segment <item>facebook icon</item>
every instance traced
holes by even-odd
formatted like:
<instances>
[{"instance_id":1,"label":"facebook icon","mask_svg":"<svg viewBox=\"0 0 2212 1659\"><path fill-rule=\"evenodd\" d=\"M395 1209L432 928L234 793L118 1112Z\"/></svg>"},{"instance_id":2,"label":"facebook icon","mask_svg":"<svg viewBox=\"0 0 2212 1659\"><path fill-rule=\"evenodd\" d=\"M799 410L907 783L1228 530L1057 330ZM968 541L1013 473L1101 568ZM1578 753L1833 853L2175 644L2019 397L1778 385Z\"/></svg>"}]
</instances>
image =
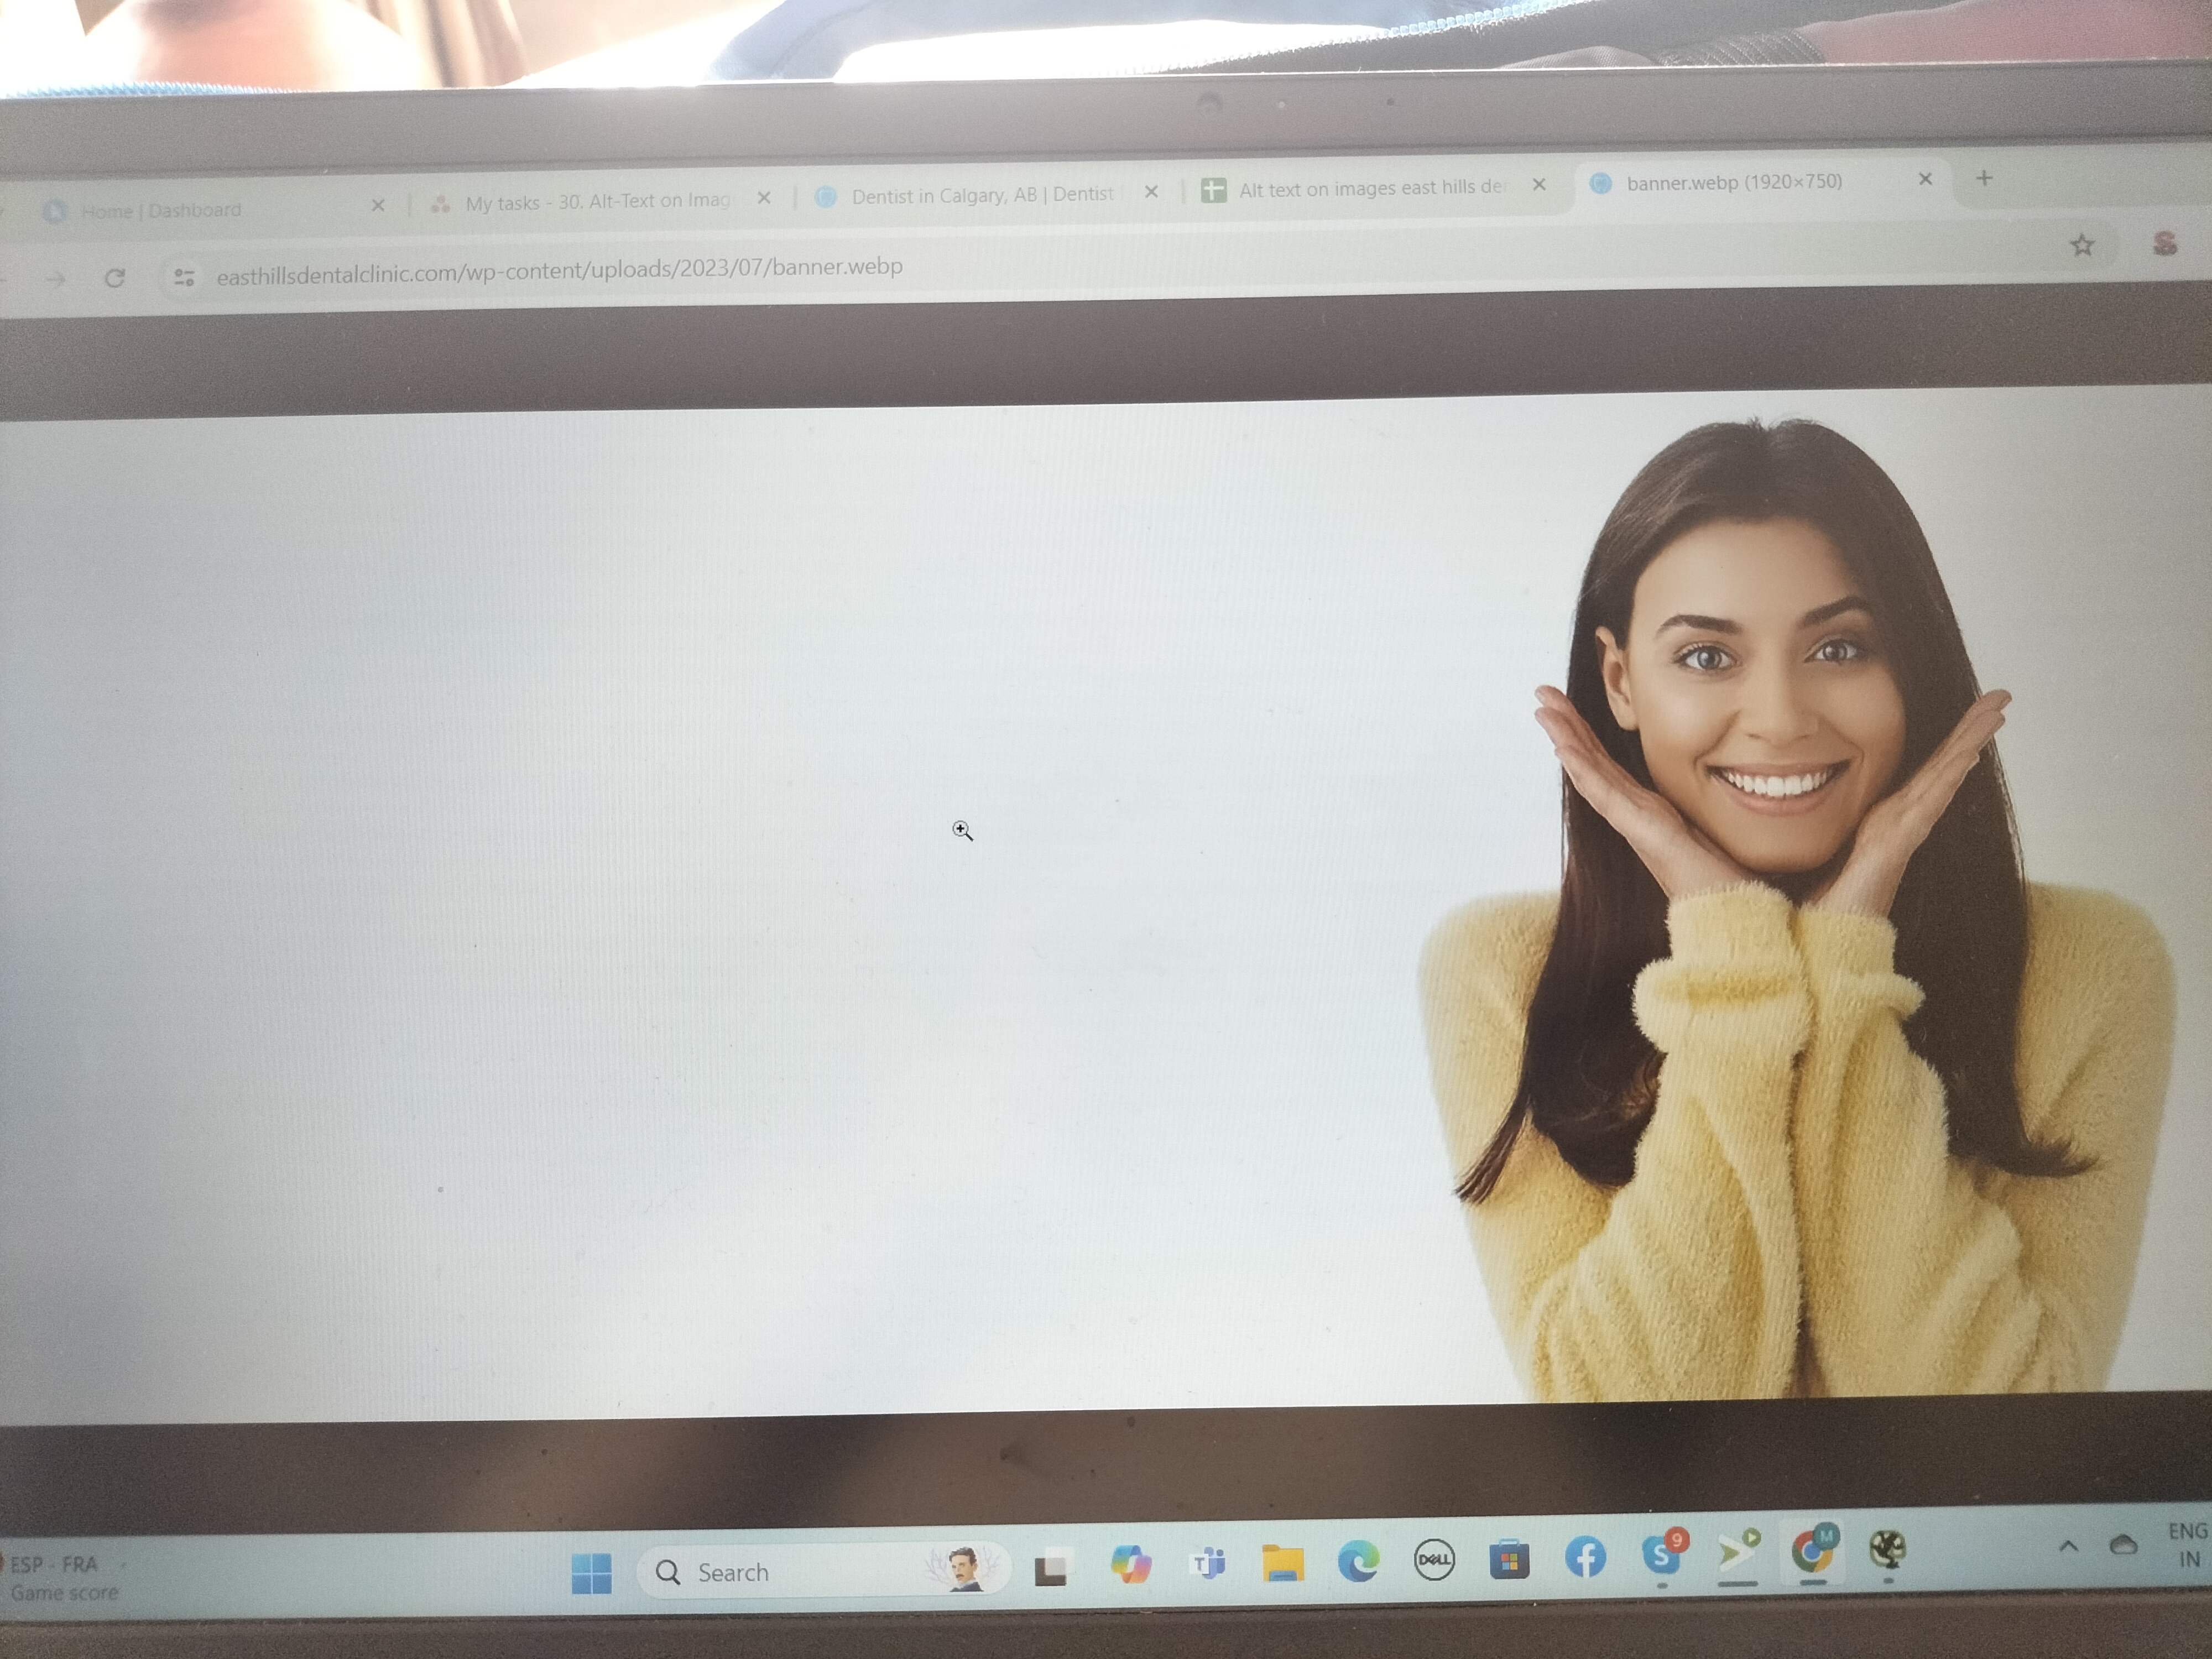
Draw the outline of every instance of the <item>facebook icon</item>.
<instances>
[{"instance_id":1,"label":"facebook icon","mask_svg":"<svg viewBox=\"0 0 2212 1659\"><path fill-rule=\"evenodd\" d=\"M1565 1553L1566 1565L1571 1571L1585 1579L1594 1577L1603 1571L1607 1557L1604 1545L1592 1535L1582 1535L1572 1540L1567 1547Z\"/></svg>"}]
</instances>

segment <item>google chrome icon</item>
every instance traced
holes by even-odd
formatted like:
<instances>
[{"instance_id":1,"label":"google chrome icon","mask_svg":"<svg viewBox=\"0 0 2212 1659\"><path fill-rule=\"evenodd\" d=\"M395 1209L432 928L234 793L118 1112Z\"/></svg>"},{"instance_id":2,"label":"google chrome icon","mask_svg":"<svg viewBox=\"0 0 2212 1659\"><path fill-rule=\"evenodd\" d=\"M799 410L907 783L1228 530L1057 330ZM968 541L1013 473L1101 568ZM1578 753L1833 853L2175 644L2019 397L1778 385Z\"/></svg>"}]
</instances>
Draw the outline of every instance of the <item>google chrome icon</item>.
<instances>
[{"instance_id":1,"label":"google chrome icon","mask_svg":"<svg viewBox=\"0 0 2212 1659\"><path fill-rule=\"evenodd\" d=\"M1826 1575L1834 1565L1840 1543L1840 1528L1836 1522L1823 1521L1793 1529L1790 1553L1792 1563L1800 1572L1810 1575Z\"/></svg>"}]
</instances>

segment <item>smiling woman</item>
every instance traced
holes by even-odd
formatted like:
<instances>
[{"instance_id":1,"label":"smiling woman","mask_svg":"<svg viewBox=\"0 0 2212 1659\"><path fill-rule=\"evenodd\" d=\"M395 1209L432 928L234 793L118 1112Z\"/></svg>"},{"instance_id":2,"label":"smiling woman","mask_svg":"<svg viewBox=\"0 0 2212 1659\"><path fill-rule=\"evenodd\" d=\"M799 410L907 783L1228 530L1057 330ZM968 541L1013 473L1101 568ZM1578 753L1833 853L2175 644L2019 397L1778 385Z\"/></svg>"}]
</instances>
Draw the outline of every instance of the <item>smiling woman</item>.
<instances>
[{"instance_id":1,"label":"smiling woman","mask_svg":"<svg viewBox=\"0 0 2212 1659\"><path fill-rule=\"evenodd\" d=\"M1993 740L2010 696L1981 692L1933 556L1909 505L1871 458L1828 428L1800 422L1701 427L1655 457L1614 505L1584 573L1565 691L1540 688L1537 716L1564 769L1566 860L1562 893L1484 902L1450 916L1431 939L1422 971L1433 1073L1486 1286L1524 1382L1539 1398L1570 1400L2069 1389L2102 1387L2128 1304L2172 1041L2172 969L2148 920L2113 897L2027 884Z\"/></svg>"}]
</instances>

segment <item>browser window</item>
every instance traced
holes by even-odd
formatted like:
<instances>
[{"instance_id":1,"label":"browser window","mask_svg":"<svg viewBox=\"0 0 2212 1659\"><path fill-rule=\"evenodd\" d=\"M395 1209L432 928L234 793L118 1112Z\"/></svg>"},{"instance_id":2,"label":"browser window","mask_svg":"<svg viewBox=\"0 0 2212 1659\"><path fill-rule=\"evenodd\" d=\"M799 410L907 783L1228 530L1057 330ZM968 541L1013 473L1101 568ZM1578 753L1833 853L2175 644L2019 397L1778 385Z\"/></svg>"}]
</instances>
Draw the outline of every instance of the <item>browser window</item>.
<instances>
[{"instance_id":1,"label":"browser window","mask_svg":"<svg viewBox=\"0 0 2212 1659\"><path fill-rule=\"evenodd\" d=\"M2185 1477L1989 1479L1940 1449L2000 1422L2093 1453L2114 1412L2185 1412L2212 1380L2201 1300L2211 910L2197 870L2209 776L2212 381L2197 320L2212 253L2212 155L2177 144L1312 156L25 180L0 196L0 315L17 331L0 458L0 1416L15 1427L205 1437L223 1425L413 1469L518 1425L582 1462L823 1471L878 1424L1044 1484L967 1507L820 1479L570 1510L238 1493L223 1524L166 1525L155 1495L72 1499L73 1530L7 1526L4 1616L29 1620L1316 1605L2203 1585L2206 1505ZM1677 1401L1707 1429L1750 1412L1775 1442L1920 1437L1924 1468L1806 1473L1802 1444L1626 1488L1476 1443ZM1167 1504L1168 1474L1072 1497L1065 1440L1213 1436L1206 1500ZM1237 1506L1236 1438L1329 1414L1374 1464L1297 1470L1286 1504Z\"/></svg>"}]
</instances>

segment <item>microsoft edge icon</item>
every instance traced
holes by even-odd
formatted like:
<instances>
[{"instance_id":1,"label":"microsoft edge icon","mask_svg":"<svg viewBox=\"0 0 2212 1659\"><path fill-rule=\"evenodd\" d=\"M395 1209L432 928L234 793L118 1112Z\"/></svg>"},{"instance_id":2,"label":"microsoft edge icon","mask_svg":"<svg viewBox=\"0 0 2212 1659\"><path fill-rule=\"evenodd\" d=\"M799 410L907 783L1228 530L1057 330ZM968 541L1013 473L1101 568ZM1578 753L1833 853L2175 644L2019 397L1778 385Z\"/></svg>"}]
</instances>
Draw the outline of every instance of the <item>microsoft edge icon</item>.
<instances>
[{"instance_id":1,"label":"microsoft edge icon","mask_svg":"<svg viewBox=\"0 0 2212 1659\"><path fill-rule=\"evenodd\" d=\"M1572 1540L1566 1547L1565 1559L1568 1569L1577 1577L1587 1579L1595 1577L1603 1571L1607 1555L1603 1544L1594 1536L1582 1535Z\"/></svg>"},{"instance_id":2,"label":"microsoft edge icon","mask_svg":"<svg viewBox=\"0 0 2212 1659\"><path fill-rule=\"evenodd\" d=\"M1356 1540L1343 1545L1338 1558L1338 1567L1344 1578L1355 1583L1365 1583L1376 1576L1381 1560L1380 1550L1370 1540Z\"/></svg>"}]
</instances>

